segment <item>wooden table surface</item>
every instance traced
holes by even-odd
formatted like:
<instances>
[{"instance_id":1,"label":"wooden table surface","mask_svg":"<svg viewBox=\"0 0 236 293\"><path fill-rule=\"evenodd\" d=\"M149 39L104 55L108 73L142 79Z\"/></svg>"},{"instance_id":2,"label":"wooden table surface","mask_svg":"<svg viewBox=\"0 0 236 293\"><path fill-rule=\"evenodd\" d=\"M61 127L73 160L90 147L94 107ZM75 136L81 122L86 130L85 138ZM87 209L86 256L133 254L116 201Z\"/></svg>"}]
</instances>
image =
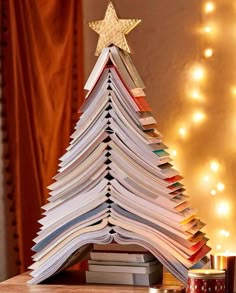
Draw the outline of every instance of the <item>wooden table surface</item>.
<instances>
[{"instance_id":1,"label":"wooden table surface","mask_svg":"<svg viewBox=\"0 0 236 293\"><path fill-rule=\"evenodd\" d=\"M93 284L89 285L83 284L84 280L80 272L74 271L66 271L61 273L56 276L51 278L51 280L46 283L37 285L28 285L27 282L31 277L26 273L16 276L5 281L0 284L0 293L36 293L99 293L114 293L112 292L127 293L135 292L144 293L148 293L149 290L148 287L135 286L115 285L107 285Z\"/></svg>"}]
</instances>

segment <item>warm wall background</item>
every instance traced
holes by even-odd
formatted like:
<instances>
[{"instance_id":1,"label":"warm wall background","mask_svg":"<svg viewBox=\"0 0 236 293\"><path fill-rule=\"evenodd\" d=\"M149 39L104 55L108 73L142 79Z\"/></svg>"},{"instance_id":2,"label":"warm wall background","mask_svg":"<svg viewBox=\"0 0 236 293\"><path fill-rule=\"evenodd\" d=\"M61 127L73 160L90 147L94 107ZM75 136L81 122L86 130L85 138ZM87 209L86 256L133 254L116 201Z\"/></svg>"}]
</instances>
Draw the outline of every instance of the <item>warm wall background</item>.
<instances>
[{"instance_id":1,"label":"warm wall background","mask_svg":"<svg viewBox=\"0 0 236 293\"><path fill-rule=\"evenodd\" d=\"M164 134L166 143L171 149L177 151L177 155L173 158L176 166L185 178L184 182L187 188L187 194L191 196L193 206L197 208L202 219L208 223L206 230L211 239L212 247L221 251L236 250L233 244L236 242L236 228L234 224L236 220L236 190L235 172L236 168L235 146L236 138L236 101L235 92L230 90L236 83L235 69L236 63L236 8L230 0L215 0L216 10L210 16L203 13L202 7L206 1L190 0L113 0L121 18L140 18L143 22L127 36L129 44L133 50L132 58L146 85L146 93L158 123L160 131ZM84 29L85 81L96 61L94 54L97 40L97 36L85 23ZM192 89L193 85L189 76L192 66L195 62L202 63L207 72L206 79L199 87L204 96L200 99L192 99L187 90ZM84 21L103 19L108 0L84 0ZM213 22L213 32L209 37L200 32L200 26ZM202 111L205 115L205 119L199 123L192 122L192 116L195 111ZM211 46L215 50L212 58L206 60L202 53L207 46ZM218 172L212 172L210 162L215 159L219 164ZM181 137L178 132L180 127L186 127L187 137ZM219 191L216 187L218 183L224 183L224 191ZM216 195L211 195L211 190L216 190Z\"/></svg>"}]
</instances>

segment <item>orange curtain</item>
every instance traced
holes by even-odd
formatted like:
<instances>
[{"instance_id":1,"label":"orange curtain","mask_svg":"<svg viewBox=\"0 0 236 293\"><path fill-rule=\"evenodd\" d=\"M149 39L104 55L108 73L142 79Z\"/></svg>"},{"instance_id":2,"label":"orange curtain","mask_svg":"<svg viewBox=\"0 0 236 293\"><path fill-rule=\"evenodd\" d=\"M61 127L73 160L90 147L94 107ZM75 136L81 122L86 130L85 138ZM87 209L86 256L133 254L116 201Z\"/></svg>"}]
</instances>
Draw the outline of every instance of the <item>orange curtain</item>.
<instances>
[{"instance_id":1,"label":"orange curtain","mask_svg":"<svg viewBox=\"0 0 236 293\"><path fill-rule=\"evenodd\" d=\"M3 17L2 21L3 27L2 31L3 73L3 114L5 174L7 199L11 201L10 205L15 216L9 225L15 225L15 233L9 235L9 244L12 236L16 244L12 249L20 255L17 263L20 272L24 271L31 262L31 248L33 244L32 240L39 229L37 222L41 216L41 206L46 203L48 195L46 186L52 182L52 177L56 174L59 157L64 153L69 142L69 138L72 128L77 120L77 112L83 96L82 89L82 26L81 1L75 0L5 0L1 0L1 8Z\"/></svg>"}]
</instances>

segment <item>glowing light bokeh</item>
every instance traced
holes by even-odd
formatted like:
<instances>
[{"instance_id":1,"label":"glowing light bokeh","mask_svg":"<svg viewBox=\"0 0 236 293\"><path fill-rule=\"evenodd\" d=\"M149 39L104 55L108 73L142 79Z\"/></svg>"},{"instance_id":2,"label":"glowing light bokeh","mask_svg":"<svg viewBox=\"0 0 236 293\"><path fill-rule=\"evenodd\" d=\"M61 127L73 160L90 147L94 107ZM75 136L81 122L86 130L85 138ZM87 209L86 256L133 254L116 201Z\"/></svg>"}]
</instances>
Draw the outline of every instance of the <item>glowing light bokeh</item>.
<instances>
[{"instance_id":1,"label":"glowing light bokeh","mask_svg":"<svg viewBox=\"0 0 236 293\"><path fill-rule=\"evenodd\" d=\"M204 56L207 58L209 58L213 56L213 49L209 48L208 48L204 50Z\"/></svg>"},{"instance_id":2,"label":"glowing light bokeh","mask_svg":"<svg viewBox=\"0 0 236 293\"><path fill-rule=\"evenodd\" d=\"M179 128L178 132L181 137L186 137L187 133L187 131L185 127L180 127L182 128Z\"/></svg>"},{"instance_id":3,"label":"glowing light bokeh","mask_svg":"<svg viewBox=\"0 0 236 293\"><path fill-rule=\"evenodd\" d=\"M171 153L172 156L177 156L177 151L176 150L172 150Z\"/></svg>"},{"instance_id":4,"label":"glowing light bokeh","mask_svg":"<svg viewBox=\"0 0 236 293\"><path fill-rule=\"evenodd\" d=\"M222 248L223 247L219 244L216 245L216 250L221 250Z\"/></svg>"},{"instance_id":5,"label":"glowing light bokeh","mask_svg":"<svg viewBox=\"0 0 236 293\"><path fill-rule=\"evenodd\" d=\"M217 190L222 191L225 189L225 185L223 183L219 182L217 185Z\"/></svg>"},{"instance_id":6,"label":"glowing light bokeh","mask_svg":"<svg viewBox=\"0 0 236 293\"><path fill-rule=\"evenodd\" d=\"M214 2L210 1L209 1L205 3L204 8L204 12L207 13L211 13L215 10L215 6Z\"/></svg>"},{"instance_id":7,"label":"glowing light bokeh","mask_svg":"<svg viewBox=\"0 0 236 293\"><path fill-rule=\"evenodd\" d=\"M210 164L210 169L214 172L215 172L219 171L220 165L217 161L211 161Z\"/></svg>"},{"instance_id":8,"label":"glowing light bokeh","mask_svg":"<svg viewBox=\"0 0 236 293\"><path fill-rule=\"evenodd\" d=\"M199 90L195 89L191 91L190 96L194 99L200 99L201 98L201 94L200 94Z\"/></svg>"},{"instance_id":9,"label":"glowing light bokeh","mask_svg":"<svg viewBox=\"0 0 236 293\"><path fill-rule=\"evenodd\" d=\"M230 236L230 232L226 230L223 229L219 231L220 235L227 238Z\"/></svg>"},{"instance_id":10,"label":"glowing light bokeh","mask_svg":"<svg viewBox=\"0 0 236 293\"><path fill-rule=\"evenodd\" d=\"M213 32L213 28L209 25L203 27L203 32L209 34Z\"/></svg>"},{"instance_id":11,"label":"glowing light bokeh","mask_svg":"<svg viewBox=\"0 0 236 293\"><path fill-rule=\"evenodd\" d=\"M205 77L205 71L203 67L204 66L199 65L195 65L192 69L191 74L192 79L195 81L202 81Z\"/></svg>"},{"instance_id":12,"label":"glowing light bokeh","mask_svg":"<svg viewBox=\"0 0 236 293\"><path fill-rule=\"evenodd\" d=\"M203 179L205 182L209 182L210 178L208 175L205 175L203 178Z\"/></svg>"},{"instance_id":13,"label":"glowing light bokeh","mask_svg":"<svg viewBox=\"0 0 236 293\"><path fill-rule=\"evenodd\" d=\"M231 94L234 96L236 96L236 86L232 86L230 92L231 90Z\"/></svg>"},{"instance_id":14,"label":"glowing light bokeh","mask_svg":"<svg viewBox=\"0 0 236 293\"><path fill-rule=\"evenodd\" d=\"M217 203L216 210L217 214L220 216L227 216L229 214L230 210L230 204L227 202L222 202L218 204Z\"/></svg>"},{"instance_id":15,"label":"glowing light bokeh","mask_svg":"<svg viewBox=\"0 0 236 293\"><path fill-rule=\"evenodd\" d=\"M215 196L217 193L215 189L212 189L210 192L212 196Z\"/></svg>"},{"instance_id":16,"label":"glowing light bokeh","mask_svg":"<svg viewBox=\"0 0 236 293\"><path fill-rule=\"evenodd\" d=\"M194 113L192 117L193 122L198 123L203 121L206 117L206 115L202 112L197 111L197 112Z\"/></svg>"},{"instance_id":17,"label":"glowing light bokeh","mask_svg":"<svg viewBox=\"0 0 236 293\"><path fill-rule=\"evenodd\" d=\"M193 142L194 130L193 125L200 127L207 125L213 114L208 112L207 103L211 102L209 94L215 93L211 83L211 78L210 74L213 66L222 61L217 58L216 52L221 54L219 45L216 49L212 47L221 43L224 35L218 42L219 33L222 33L226 29L222 27L224 22L218 22L217 15L213 13L216 8L215 1L203 1L203 12L202 25L199 26L198 35L203 43L201 53L198 60L192 60L194 65L191 68L190 77L186 86L187 90L187 96L196 102L191 105L192 115L186 116L185 125L188 125L188 140ZM233 243L233 235L230 231L233 227L231 222L233 213L232 211L232 203L222 200L225 195L225 185L223 180L227 179L225 160L223 156L218 159L206 160L199 169L199 172L194 182L199 184L205 200L209 202L209 206L213 211L212 216L206 215L208 221L210 238L210 244L216 251L224 251L232 248ZM231 83L230 91L231 97L236 97L236 81ZM209 212L203 206L201 210L201 204L197 199L193 199L199 204L199 209L204 214ZM222 87L227 84L228 80L224 80L224 73L221 82ZM179 129L179 136L185 136L185 131ZM229 194L231 191L227 187L227 197L233 195ZM212 154L214 155L215 150L213 147ZM231 143L226 140L226 145ZM201 123L207 118L204 124ZM219 222L222 228L220 231ZM211 88L208 92L205 90ZM206 63L210 61L210 65ZM233 107L229 110L233 111ZM231 35L231 42L233 37ZM212 228L215 229L213 233ZM235 127L236 130L236 122Z\"/></svg>"}]
</instances>

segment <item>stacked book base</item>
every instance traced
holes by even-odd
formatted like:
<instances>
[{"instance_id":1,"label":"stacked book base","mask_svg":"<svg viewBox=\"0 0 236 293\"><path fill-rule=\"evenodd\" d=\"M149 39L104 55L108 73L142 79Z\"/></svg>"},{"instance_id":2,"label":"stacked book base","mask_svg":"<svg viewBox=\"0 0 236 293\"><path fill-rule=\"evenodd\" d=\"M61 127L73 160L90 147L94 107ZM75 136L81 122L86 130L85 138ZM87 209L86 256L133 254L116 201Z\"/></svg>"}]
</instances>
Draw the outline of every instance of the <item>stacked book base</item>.
<instances>
[{"instance_id":1,"label":"stacked book base","mask_svg":"<svg viewBox=\"0 0 236 293\"><path fill-rule=\"evenodd\" d=\"M86 282L89 283L116 284L139 285L144 286L148 286L152 284L157 283L161 284L162 280L162 264L151 254L147 252L143 253L131 252L90 252L90 260L88 260L88 271L86 271Z\"/></svg>"}]
</instances>

